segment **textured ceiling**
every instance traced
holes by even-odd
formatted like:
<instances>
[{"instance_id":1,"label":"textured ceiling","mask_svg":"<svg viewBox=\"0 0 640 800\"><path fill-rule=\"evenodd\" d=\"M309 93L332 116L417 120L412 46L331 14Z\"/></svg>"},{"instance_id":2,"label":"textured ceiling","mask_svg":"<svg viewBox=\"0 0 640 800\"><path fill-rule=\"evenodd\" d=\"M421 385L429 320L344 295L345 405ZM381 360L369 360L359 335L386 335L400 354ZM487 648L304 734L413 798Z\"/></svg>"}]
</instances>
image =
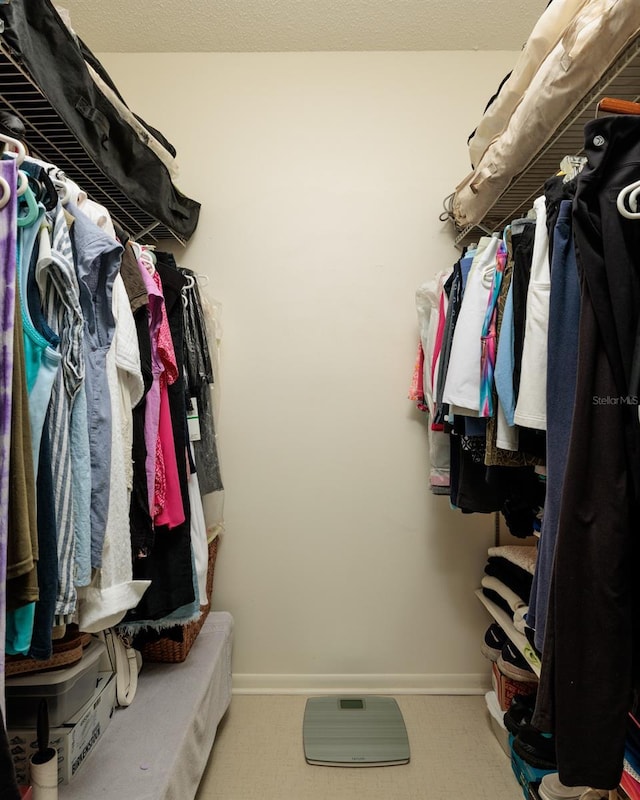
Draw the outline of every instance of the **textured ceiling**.
<instances>
[{"instance_id":1,"label":"textured ceiling","mask_svg":"<svg viewBox=\"0 0 640 800\"><path fill-rule=\"evenodd\" d=\"M525 42L533 26L547 4L546 0L139 0L60 0L58 4L70 10L73 28L94 52L243 52L288 51L447 50L518 50Z\"/></svg>"}]
</instances>

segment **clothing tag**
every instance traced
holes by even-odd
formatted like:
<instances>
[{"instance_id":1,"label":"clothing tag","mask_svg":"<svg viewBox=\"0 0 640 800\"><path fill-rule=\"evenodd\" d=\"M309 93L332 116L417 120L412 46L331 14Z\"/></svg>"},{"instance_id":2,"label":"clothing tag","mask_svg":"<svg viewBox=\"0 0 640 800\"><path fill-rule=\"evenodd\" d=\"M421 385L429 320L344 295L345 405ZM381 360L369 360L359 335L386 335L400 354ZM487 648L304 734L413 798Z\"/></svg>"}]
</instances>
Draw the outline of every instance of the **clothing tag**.
<instances>
[{"instance_id":1,"label":"clothing tag","mask_svg":"<svg viewBox=\"0 0 640 800\"><path fill-rule=\"evenodd\" d=\"M198 406L196 399L192 397L191 402L191 407L187 413L187 421L190 441L199 441L201 437Z\"/></svg>"}]
</instances>

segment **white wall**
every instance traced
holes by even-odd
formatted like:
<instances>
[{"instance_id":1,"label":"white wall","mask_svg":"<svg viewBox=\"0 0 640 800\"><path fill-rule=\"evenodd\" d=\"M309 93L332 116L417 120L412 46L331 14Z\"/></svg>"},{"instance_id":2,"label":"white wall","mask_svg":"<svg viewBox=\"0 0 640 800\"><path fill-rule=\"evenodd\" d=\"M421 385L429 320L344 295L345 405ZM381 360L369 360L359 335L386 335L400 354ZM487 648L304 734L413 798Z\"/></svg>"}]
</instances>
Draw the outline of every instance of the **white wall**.
<instances>
[{"instance_id":1,"label":"white wall","mask_svg":"<svg viewBox=\"0 0 640 800\"><path fill-rule=\"evenodd\" d=\"M428 458L424 420L407 399L417 340L414 291L421 282L456 259L450 229L438 221L442 200L468 171L465 141L498 83L515 61L514 53L430 53L194 54L109 54L102 60L131 106L166 134L178 149L182 190L203 202L199 228L179 262L211 277L209 292L222 302L224 327L220 443L226 489L226 530L216 571L214 607L231 611L236 623L234 670L237 689L474 689L482 684L489 672L478 645L489 620L474 596L493 535L492 517L464 517L449 510L447 498L432 497L427 486Z\"/></svg>"}]
</instances>

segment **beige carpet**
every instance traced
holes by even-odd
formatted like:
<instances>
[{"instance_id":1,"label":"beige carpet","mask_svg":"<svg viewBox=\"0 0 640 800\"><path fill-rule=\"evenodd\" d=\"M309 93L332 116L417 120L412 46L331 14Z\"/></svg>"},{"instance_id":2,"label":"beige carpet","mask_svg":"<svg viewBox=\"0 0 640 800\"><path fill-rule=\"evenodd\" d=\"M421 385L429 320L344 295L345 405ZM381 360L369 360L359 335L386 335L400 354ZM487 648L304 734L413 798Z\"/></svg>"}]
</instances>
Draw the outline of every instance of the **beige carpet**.
<instances>
[{"instance_id":1,"label":"beige carpet","mask_svg":"<svg viewBox=\"0 0 640 800\"><path fill-rule=\"evenodd\" d=\"M376 768L347 768L311 766L305 763L302 740L302 722L306 698L299 696L264 696L236 695L218 730L211 757L196 800L522 800L523 795L511 771L509 761L491 732L483 696L396 696L407 726L412 758L408 765Z\"/></svg>"}]
</instances>

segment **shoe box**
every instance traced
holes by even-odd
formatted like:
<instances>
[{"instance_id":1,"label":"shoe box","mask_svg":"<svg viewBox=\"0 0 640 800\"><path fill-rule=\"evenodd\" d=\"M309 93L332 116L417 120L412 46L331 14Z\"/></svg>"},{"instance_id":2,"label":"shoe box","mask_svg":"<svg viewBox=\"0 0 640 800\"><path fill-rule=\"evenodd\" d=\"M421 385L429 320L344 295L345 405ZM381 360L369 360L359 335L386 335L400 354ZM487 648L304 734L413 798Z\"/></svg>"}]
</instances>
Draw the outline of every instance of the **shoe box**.
<instances>
[{"instance_id":1,"label":"shoe box","mask_svg":"<svg viewBox=\"0 0 640 800\"><path fill-rule=\"evenodd\" d=\"M512 769L516 778L522 789L525 800L540 800L537 788L545 774L557 771L555 770L544 770L533 767L525 761L511 748L511 761ZM510 736L510 744L512 745L514 736Z\"/></svg>"},{"instance_id":2,"label":"shoe box","mask_svg":"<svg viewBox=\"0 0 640 800\"><path fill-rule=\"evenodd\" d=\"M63 724L80 710L93 696L99 671L104 662L106 651L105 645L97 639L92 639L81 658L76 664L63 668L8 677L5 681L6 715L7 728L36 728L39 705L44 698L47 702L49 725L55 727Z\"/></svg>"},{"instance_id":3,"label":"shoe box","mask_svg":"<svg viewBox=\"0 0 640 800\"><path fill-rule=\"evenodd\" d=\"M535 693L538 686L538 682L523 682L512 679L502 673L496 663L492 663L492 686L497 696L501 709L505 712L510 708L512 700L515 695L521 695L523 696Z\"/></svg>"},{"instance_id":4,"label":"shoe box","mask_svg":"<svg viewBox=\"0 0 640 800\"><path fill-rule=\"evenodd\" d=\"M51 727L49 733L49 745L57 750L58 764L58 783L69 783L94 750L109 724L115 708L116 684L115 675L111 672L99 672L97 678L95 691L87 703L64 724ZM8 727L7 734L18 781L22 785L29 784L29 760L37 751L37 733L35 727Z\"/></svg>"}]
</instances>

